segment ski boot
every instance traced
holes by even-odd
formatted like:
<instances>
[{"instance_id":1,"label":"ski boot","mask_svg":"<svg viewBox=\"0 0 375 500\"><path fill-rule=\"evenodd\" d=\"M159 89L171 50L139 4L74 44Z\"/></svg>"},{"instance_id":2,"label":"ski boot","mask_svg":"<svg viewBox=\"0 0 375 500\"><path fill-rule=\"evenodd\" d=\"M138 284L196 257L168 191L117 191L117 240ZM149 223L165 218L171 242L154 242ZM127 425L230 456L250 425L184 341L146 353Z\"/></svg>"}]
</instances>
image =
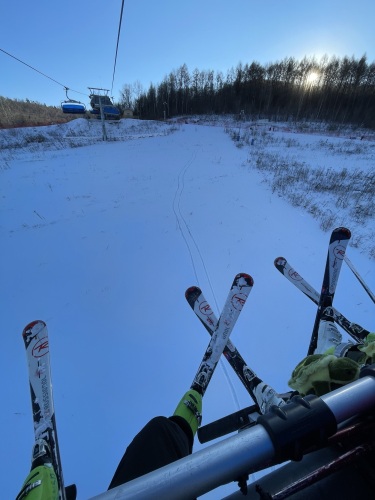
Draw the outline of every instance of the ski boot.
<instances>
[{"instance_id":1,"label":"ski boot","mask_svg":"<svg viewBox=\"0 0 375 500\"><path fill-rule=\"evenodd\" d=\"M336 347L341 343L342 339L342 335L338 330L335 324L330 320L321 320L319 325L318 334L317 347L315 350L314 354L322 354L332 347Z\"/></svg>"},{"instance_id":2,"label":"ski boot","mask_svg":"<svg viewBox=\"0 0 375 500\"><path fill-rule=\"evenodd\" d=\"M19 493L16 498L16 500L21 500L25 499L30 500L58 500L59 496L58 481L52 464L50 448L44 439L38 439L33 446L32 455L32 465L31 470L24 483Z\"/></svg>"},{"instance_id":3,"label":"ski boot","mask_svg":"<svg viewBox=\"0 0 375 500\"><path fill-rule=\"evenodd\" d=\"M256 398L259 408L262 414L264 414L268 412L273 405L279 407L284 405L285 401L276 393L272 387L261 381L254 389L254 394Z\"/></svg>"},{"instance_id":4,"label":"ski boot","mask_svg":"<svg viewBox=\"0 0 375 500\"><path fill-rule=\"evenodd\" d=\"M196 434L197 430L201 423L202 415L202 396L197 391L189 389L191 390L187 391L179 403L173 415L174 416L179 416L183 418L187 421L193 432L193 436Z\"/></svg>"}]
</instances>

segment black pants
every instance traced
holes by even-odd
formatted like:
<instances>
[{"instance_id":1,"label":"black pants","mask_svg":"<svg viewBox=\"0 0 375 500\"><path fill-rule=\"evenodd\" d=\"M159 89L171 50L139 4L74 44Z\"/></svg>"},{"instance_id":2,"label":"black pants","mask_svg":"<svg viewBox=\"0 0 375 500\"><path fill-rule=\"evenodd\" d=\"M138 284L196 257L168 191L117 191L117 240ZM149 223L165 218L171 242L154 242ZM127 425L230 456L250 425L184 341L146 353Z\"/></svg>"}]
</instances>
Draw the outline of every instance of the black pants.
<instances>
[{"instance_id":1,"label":"black pants","mask_svg":"<svg viewBox=\"0 0 375 500\"><path fill-rule=\"evenodd\" d=\"M190 427L183 418L174 416L169 418L163 417L156 417L149 422L135 437L126 450L119 464L108 489L110 489L164 466L188 455L192 452L193 438L193 434Z\"/></svg>"}]
</instances>

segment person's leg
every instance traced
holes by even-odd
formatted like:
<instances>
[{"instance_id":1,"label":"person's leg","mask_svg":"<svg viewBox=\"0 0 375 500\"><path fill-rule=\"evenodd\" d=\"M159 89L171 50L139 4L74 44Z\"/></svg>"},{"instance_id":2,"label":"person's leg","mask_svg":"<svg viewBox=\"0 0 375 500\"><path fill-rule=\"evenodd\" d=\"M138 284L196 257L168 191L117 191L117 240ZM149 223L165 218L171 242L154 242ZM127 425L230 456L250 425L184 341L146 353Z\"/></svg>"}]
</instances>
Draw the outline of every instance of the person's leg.
<instances>
[{"instance_id":1,"label":"person's leg","mask_svg":"<svg viewBox=\"0 0 375 500\"><path fill-rule=\"evenodd\" d=\"M120 463L110 484L109 489L136 478L188 455L190 451L189 440L187 435L177 423L165 417L155 417L138 433L128 447Z\"/></svg>"},{"instance_id":2,"label":"person's leg","mask_svg":"<svg viewBox=\"0 0 375 500\"><path fill-rule=\"evenodd\" d=\"M190 390L184 395L172 417L154 417L135 437L126 450L119 464L108 489L113 488L147 473L173 462L190 454L192 450L194 435L200 422L201 402L201 396L195 391Z\"/></svg>"}]
</instances>

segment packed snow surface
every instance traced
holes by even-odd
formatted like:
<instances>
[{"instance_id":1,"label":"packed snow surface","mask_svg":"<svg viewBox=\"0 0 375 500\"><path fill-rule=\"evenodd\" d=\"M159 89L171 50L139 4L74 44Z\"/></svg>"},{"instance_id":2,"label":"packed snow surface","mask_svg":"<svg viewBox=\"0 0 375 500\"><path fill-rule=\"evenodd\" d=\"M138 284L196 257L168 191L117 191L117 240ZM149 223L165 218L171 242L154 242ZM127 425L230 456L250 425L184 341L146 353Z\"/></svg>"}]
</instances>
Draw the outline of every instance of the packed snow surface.
<instances>
[{"instance_id":1,"label":"packed snow surface","mask_svg":"<svg viewBox=\"0 0 375 500\"><path fill-rule=\"evenodd\" d=\"M353 244L346 253L369 286L374 290L373 201L361 191L364 182L373 186L375 141L367 132L333 134L322 128L297 129L277 124L190 120L163 123L132 120L106 123L108 141L103 141L100 121L78 119L64 125L0 131L1 220L1 276L3 388L1 423L2 498L14 498L29 470L33 433L26 362L21 331L32 319L45 319L49 328L54 397L65 483L77 483L79 500L104 492L128 443L151 417L172 414L183 393L189 388L210 338L185 301L184 292L191 284L201 287L215 312L219 315L235 273L248 272L254 279L255 285L230 338L255 372L280 392L289 390L287 382L294 367L306 354L317 307L280 275L272 262L281 255L316 289L320 290L331 229L338 226L350 227ZM251 404L250 398L224 359L216 371L204 398L203 425ZM334 306L352 321L374 330L373 304L349 268L343 263ZM331 171L350 179L345 196L312 186L317 171L322 185ZM233 483L204 496L213 499L237 490ZM353 191L363 193L353 201ZM195 450L205 447L196 441Z\"/></svg>"}]
</instances>

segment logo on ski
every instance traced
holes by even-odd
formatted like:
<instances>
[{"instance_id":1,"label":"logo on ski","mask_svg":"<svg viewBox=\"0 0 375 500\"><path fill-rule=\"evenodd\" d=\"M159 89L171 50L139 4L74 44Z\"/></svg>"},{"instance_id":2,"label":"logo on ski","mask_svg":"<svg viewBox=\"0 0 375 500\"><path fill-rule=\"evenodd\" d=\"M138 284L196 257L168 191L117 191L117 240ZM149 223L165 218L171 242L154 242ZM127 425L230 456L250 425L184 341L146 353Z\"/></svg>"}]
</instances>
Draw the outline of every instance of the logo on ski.
<instances>
[{"instance_id":1,"label":"logo on ski","mask_svg":"<svg viewBox=\"0 0 375 500\"><path fill-rule=\"evenodd\" d=\"M231 302L234 308L239 311L243 309L242 308L246 301L247 297L248 296L242 293L237 293L232 296Z\"/></svg>"},{"instance_id":2,"label":"logo on ski","mask_svg":"<svg viewBox=\"0 0 375 500\"><path fill-rule=\"evenodd\" d=\"M206 316L210 316L212 313L211 307L210 306L206 300L199 305L199 309L202 314Z\"/></svg>"},{"instance_id":3,"label":"logo on ski","mask_svg":"<svg viewBox=\"0 0 375 500\"><path fill-rule=\"evenodd\" d=\"M340 244L335 247L334 246L333 252L336 258L340 259L338 260L343 260L345 256L345 254L346 248Z\"/></svg>"},{"instance_id":4,"label":"logo on ski","mask_svg":"<svg viewBox=\"0 0 375 500\"><path fill-rule=\"evenodd\" d=\"M302 278L294 269L290 269L288 273L289 277L293 280L296 281L301 281L302 279Z\"/></svg>"},{"instance_id":5,"label":"logo on ski","mask_svg":"<svg viewBox=\"0 0 375 500\"><path fill-rule=\"evenodd\" d=\"M41 339L35 344L35 345L32 350L32 356L35 358L39 358L49 353L49 348L48 339L49 338L45 337Z\"/></svg>"}]
</instances>

